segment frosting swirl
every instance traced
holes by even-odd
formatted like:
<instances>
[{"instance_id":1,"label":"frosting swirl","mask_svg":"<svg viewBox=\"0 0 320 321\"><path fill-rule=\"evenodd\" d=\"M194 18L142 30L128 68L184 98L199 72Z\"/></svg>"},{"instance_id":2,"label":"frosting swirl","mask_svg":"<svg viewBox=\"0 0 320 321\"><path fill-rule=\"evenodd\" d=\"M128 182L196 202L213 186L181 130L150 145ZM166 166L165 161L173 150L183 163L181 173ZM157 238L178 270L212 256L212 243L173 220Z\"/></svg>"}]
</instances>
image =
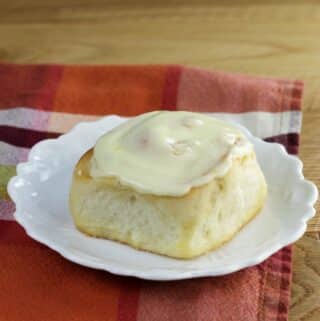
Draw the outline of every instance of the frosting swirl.
<instances>
[{"instance_id":1,"label":"frosting swirl","mask_svg":"<svg viewBox=\"0 0 320 321\"><path fill-rule=\"evenodd\" d=\"M234 157L251 153L253 149L252 145L240 131L233 126L209 116L196 113L179 111L175 112L163 111L156 111L141 115L131 119L99 138L94 148L90 171L92 178L115 177L124 185L129 186L140 192L158 195L181 196L189 192L192 187L199 186L207 183L215 177L223 177L231 166Z\"/></svg>"}]
</instances>

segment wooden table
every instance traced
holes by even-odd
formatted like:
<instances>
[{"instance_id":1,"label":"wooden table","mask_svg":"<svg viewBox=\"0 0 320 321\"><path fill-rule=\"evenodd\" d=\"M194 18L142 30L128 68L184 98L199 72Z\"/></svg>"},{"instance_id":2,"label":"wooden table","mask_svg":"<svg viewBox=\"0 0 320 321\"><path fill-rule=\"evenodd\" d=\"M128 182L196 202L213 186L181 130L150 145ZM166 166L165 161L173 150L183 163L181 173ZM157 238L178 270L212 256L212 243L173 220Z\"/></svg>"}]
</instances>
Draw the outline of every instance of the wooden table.
<instances>
[{"instance_id":1,"label":"wooden table","mask_svg":"<svg viewBox=\"0 0 320 321\"><path fill-rule=\"evenodd\" d=\"M98 63L111 64L134 63L179 63L237 72L280 77L297 78L305 81L304 113L301 148L301 157L305 165L305 175L319 186L320 180L320 95L320 6L313 1L249 1L231 1L190 0L184 1L175 0L151 1L143 0L133 4L131 0L117 1L89 0L30 0L27 5L24 1L14 0L8 1L0 0L0 60L13 62L30 63L48 62L57 63ZM290 315L290 321L320 321L320 217L319 215L308 225L308 233L295 244L293 286Z\"/></svg>"}]
</instances>

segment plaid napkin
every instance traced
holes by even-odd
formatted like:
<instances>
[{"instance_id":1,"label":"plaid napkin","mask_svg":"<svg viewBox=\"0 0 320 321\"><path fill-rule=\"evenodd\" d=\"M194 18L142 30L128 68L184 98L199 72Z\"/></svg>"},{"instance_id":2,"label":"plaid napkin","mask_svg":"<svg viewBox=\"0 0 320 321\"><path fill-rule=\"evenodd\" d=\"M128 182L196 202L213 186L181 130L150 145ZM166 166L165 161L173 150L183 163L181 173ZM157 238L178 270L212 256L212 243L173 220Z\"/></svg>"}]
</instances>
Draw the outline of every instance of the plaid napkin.
<instances>
[{"instance_id":1,"label":"plaid napkin","mask_svg":"<svg viewBox=\"0 0 320 321\"><path fill-rule=\"evenodd\" d=\"M267 140L282 143L290 153L296 154L298 150L301 119L301 98L303 87L302 82L249 77L180 66L80 66L0 64L0 255L1 259L0 278L0 320L13 321L31 320L36 321L86 320L105 321L155 321L160 320L197 321L287 321L291 276L291 247L286 247L261 264L226 276L171 282L154 282L112 275L106 272L86 268L67 261L56 253L28 237L20 226L13 219L14 206L6 193L6 184L10 177L15 174L15 164L25 160L31 146L42 139L55 137L68 130L80 121L89 120L108 114L135 115L155 109L186 110L211 113L223 119L235 120L249 128L253 133Z\"/></svg>"}]
</instances>

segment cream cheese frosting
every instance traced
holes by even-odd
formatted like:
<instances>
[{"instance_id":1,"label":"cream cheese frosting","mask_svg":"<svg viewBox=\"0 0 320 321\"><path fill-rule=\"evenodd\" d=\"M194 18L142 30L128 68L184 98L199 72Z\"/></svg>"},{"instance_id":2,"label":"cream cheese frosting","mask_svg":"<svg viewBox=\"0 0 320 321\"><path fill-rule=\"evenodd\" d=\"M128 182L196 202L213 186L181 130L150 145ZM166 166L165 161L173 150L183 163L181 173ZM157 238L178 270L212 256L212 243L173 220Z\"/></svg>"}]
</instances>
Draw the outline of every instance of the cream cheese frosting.
<instances>
[{"instance_id":1,"label":"cream cheese frosting","mask_svg":"<svg viewBox=\"0 0 320 321\"><path fill-rule=\"evenodd\" d=\"M90 168L90 175L94 178L115 177L123 184L143 193L172 196L182 196L188 193L191 188L205 184L214 178L224 176L231 166L234 158L252 153L254 147L241 132L231 125L207 115L196 113L180 111L173 112L167 111L155 111L138 116L131 119L99 138L94 148Z\"/></svg>"}]
</instances>

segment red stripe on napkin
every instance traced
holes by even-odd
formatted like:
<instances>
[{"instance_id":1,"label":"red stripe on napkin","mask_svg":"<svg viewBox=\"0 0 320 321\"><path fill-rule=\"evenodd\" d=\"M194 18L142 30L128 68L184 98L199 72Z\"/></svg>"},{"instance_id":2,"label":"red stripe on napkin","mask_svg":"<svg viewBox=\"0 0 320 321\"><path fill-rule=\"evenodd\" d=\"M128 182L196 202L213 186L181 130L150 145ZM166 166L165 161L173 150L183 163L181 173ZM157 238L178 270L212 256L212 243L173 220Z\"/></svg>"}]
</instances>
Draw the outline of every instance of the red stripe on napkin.
<instances>
[{"instance_id":1,"label":"red stripe on napkin","mask_svg":"<svg viewBox=\"0 0 320 321\"><path fill-rule=\"evenodd\" d=\"M20 147L31 148L35 144L44 139L56 138L60 135L59 133L47 132L37 131L29 129L20 128L9 126L0 126L0 141Z\"/></svg>"},{"instance_id":2,"label":"red stripe on napkin","mask_svg":"<svg viewBox=\"0 0 320 321\"><path fill-rule=\"evenodd\" d=\"M297 154L298 154L299 143L300 137L299 139L299 134L295 133L290 133L286 134L265 138L266 141L271 142L282 144L286 149L288 153L296 155Z\"/></svg>"},{"instance_id":3,"label":"red stripe on napkin","mask_svg":"<svg viewBox=\"0 0 320 321\"><path fill-rule=\"evenodd\" d=\"M122 288L119 299L118 310L118 321L127 321L136 320L137 316L139 303L140 293L140 281L139 279L124 277L122 281Z\"/></svg>"},{"instance_id":4,"label":"red stripe on napkin","mask_svg":"<svg viewBox=\"0 0 320 321\"><path fill-rule=\"evenodd\" d=\"M181 75L182 71L182 67L180 66L172 66L168 68L168 69L164 86L162 109L169 110L176 110L177 100L178 88Z\"/></svg>"},{"instance_id":5,"label":"red stripe on napkin","mask_svg":"<svg viewBox=\"0 0 320 321\"><path fill-rule=\"evenodd\" d=\"M62 78L63 71L63 67L58 65L26 65L4 64L0 64L0 109L4 108L28 106L44 110L51 110L53 105L57 88Z\"/></svg>"}]
</instances>

